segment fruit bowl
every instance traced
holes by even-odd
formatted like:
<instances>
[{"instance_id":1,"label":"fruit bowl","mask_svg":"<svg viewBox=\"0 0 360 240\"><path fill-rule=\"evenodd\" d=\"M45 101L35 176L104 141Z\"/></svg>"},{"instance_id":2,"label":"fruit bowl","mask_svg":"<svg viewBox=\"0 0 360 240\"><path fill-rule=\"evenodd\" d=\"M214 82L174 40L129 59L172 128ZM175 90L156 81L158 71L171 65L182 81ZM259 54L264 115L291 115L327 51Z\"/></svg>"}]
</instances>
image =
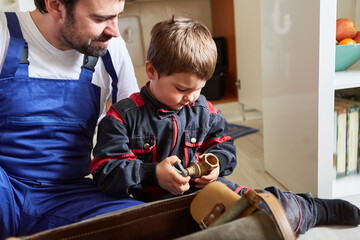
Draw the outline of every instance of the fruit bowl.
<instances>
[{"instance_id":1,"label":"fruit bowl","mask_svg":"<svg viewBox=\"0 0 360 240\"><path fill-rule=\"evenodd\" d=\"M355 44L351 45L336 45L335 69L335 71L342 71L346 70L360 59L360 44Z\"/></svg>"}]
</instances>

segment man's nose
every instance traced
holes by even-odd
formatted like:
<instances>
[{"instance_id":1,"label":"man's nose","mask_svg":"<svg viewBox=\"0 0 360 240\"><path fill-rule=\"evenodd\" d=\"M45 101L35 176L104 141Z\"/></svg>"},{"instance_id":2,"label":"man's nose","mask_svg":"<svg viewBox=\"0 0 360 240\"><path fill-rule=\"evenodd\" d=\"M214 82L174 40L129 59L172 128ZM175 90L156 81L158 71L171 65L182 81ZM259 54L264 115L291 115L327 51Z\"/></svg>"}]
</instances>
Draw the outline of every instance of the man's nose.
<instances>
[{"instance_id":1,"label":"man's nose","mask_svg":"<svg viewBox=\"0 0 360 240\"><path fill-rule=\"evenodd\" d=\"M104 31L104 33L113 37L118 37L120 36L120 32L118 26L118 18L116 17L108 21L108 23Z\"/></svg>"}]
</instances>

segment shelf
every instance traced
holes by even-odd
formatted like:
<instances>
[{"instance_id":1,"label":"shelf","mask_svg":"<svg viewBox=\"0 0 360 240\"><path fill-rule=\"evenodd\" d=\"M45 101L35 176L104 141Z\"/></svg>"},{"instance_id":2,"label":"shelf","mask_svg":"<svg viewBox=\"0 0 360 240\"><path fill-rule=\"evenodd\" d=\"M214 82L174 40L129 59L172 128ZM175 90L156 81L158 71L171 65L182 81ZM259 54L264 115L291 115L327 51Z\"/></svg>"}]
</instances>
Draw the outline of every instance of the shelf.
<instances>
[{"instance_id":1,"label":"shelf","mask_svg":"<svg viewBox=\"0 0 360 240\"><path fill-rule=\"evenodd\" d=\"M336 54L334 40L336 33L336 19L340 17L346 17L360 21L360 0L353 1L343 0L308 0L301 1L260 1L261 11L261 35L266 37L261 46L261 63L264 136L264 169L288 189L294 192L311 192L314 196L322 198L332 198L360 194L360 176L348 176L335 180L333 166L334 126L334 98L338 89L353 89L357 91L360 86L360 60L347 70L335 73L335 61ZM298 36L311 36L315 38L310 41L303 41Z\"/></svg>"},{"instance_id":2,"label":"shelf","mask_svg":"<svg viewBox=\"0 0 360 240\"><path fill-rule=\"evenodd\" d=\"M360 70L346 70L348 71L343 71L335 72L335 85L334 89L336 90L345 89L351 88L360 87Z\"/></svg>"},{"instance_id":3,"label":"shelf","mask_svg":"<svg viewBox=\"0 0 360 240\"><path fill-rule=\"evenodd\" d=\"M350 194L348 193L355 194L360 194L360 175L355 175L351 176L346 176L338 179L334 179L332 183L332 187L333 197L340 197L345 196ZM357 67L357 69L352 69L344 71L335 72L335 85L334 89L337 90L355 88L360 87L360 71Z\"/></svg>"}]
</instances>

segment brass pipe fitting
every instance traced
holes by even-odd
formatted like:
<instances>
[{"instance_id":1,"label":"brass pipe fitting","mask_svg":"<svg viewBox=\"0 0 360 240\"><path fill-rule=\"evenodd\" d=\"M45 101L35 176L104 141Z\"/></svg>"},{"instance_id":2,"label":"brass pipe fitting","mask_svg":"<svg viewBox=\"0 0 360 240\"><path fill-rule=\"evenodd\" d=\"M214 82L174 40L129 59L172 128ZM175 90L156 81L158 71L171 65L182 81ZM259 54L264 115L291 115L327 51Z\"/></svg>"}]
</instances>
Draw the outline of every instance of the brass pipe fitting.
<instances>
[{"instance_id":1,"label":"brass pipe fitting","mask_svg":"<svg viewBox=\"0 0 360 240\"><path fill-rule=\"evenodd\" d=\"M207 153L200 156L201 160L199 163L197 163L193 162L188 165L190 166L186 168L187 174L189 176L191 176L191 178L198 178L209 173L215 168L219 166L219 162L217 157L213 154L211 153Z\"/></svg>"}]
</instances>

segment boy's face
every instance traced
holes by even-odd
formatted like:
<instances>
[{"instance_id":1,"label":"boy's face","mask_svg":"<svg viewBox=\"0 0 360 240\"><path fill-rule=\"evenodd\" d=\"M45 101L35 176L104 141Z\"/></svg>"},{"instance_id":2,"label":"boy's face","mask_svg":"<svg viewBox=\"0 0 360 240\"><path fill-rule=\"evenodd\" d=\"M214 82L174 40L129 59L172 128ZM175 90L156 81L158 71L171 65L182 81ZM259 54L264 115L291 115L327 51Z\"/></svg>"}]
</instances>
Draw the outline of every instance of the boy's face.
<instances>
[{"instance_id":1,"label":"boy's face","mask_svg":"<svg viewBox=\"0 0 360 240\"><path fill-rule=\"evenodd\" d=\"M105 54L109 40L113 37L117 37L120 35L118 27L118 17L122 12L124 8L125 0L80 0L75 6L73 13L68 13L64 17L64 21L60 31L60 38L65 45L87 55L97 56L101 56Z\"/></svg>"},{"instance_id":2,"label":"boy's face","mask_svg":"<svg viewBox=\"0 0 360 240\"><path fill-rule=\"evenodd\" d=\"M200 94L202 88L205 86L206 80L200 78L196 75L191 73L175 73L171 75L158 77L156 70L152 66L150 62L146 62L146 71L149 78L151 80L149 88L152 95L154 97L159 101L170 108L176 110L180 109L186 105L193 102L197 100Z\"/></svg>"}]
</instances>

